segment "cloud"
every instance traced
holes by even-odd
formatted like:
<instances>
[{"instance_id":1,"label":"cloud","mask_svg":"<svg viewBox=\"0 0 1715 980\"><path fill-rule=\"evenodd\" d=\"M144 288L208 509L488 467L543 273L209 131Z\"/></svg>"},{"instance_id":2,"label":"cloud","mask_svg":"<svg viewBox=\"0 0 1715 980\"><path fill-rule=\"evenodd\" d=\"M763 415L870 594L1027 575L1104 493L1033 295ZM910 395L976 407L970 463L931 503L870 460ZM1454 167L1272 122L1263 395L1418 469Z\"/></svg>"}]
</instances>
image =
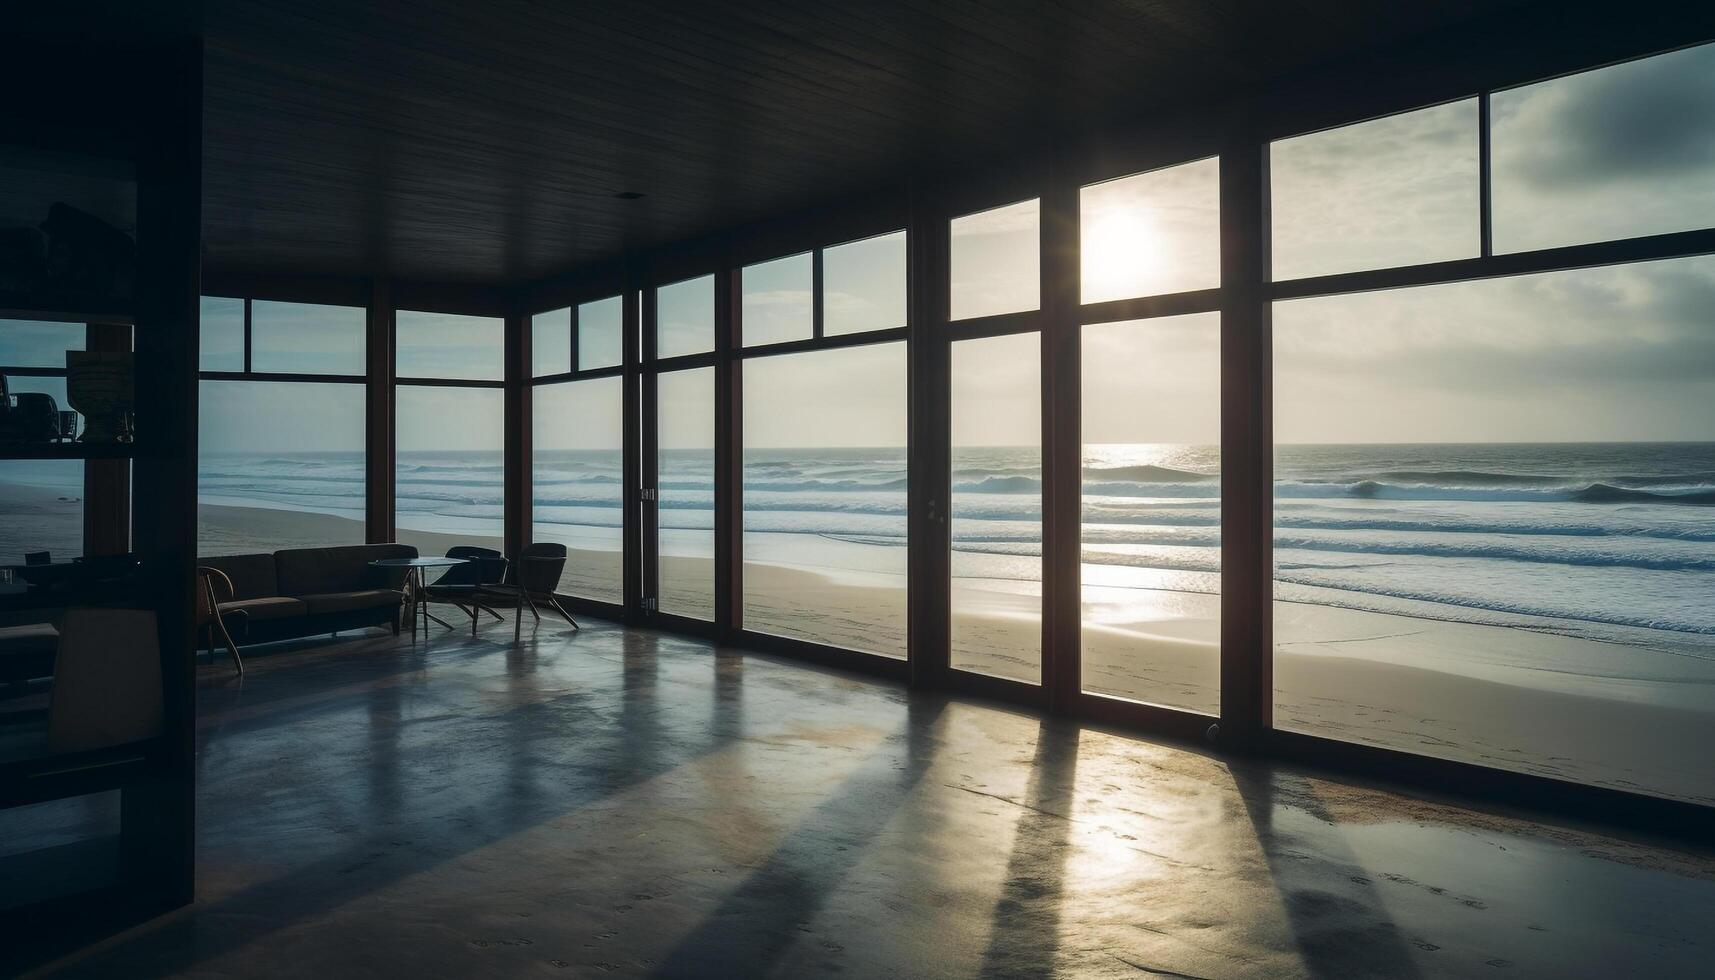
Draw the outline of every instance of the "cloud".
<instances>
[{"instance_id":1,"label":"cloud","mask_svg":"<svg viewBox=\"0 0 1715 980\"><path fill-rule=\"evenodd\" d=\"M1496 142L1505 176L1542 189L1563 190L1593 183L1648 180L1668 176L1708 173L1715 162L1715 45L1706 45L1495 94Z\"/></svg>"},{"instance_id":2,"label":"cloud","mask_svg":"<svg viewBox=\"0 0 1715 980\"><path fill-rule=\"evenodd\" d=\"M1586 439L1594 430L1622 440L1715 437L1715 416L1707 408L1715 398L1715 258L1685 259L1285 303L1275 307L1277 409L1292 435L1286 441L1338 441L1342 434L1362 428L1365 439L1434 441L1521 436L1514 419L1530 418L1529 438Z\"/></svg>"}]
</instances>

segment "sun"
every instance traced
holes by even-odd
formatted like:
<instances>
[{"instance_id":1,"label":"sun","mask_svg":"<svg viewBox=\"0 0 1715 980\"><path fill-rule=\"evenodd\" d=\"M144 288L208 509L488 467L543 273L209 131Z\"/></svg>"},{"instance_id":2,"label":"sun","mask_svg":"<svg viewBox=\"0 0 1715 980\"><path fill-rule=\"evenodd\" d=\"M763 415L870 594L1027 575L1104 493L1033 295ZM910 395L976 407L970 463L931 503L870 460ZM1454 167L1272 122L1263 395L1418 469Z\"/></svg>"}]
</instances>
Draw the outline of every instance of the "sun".
<instances>
[{"instance_id":1,"label":"sun","mask_svg":"<svg viewBox=\"0 0 1715 980\"><path fill-rule=\"evenodd\" d=\"M1159 277L1167 256L1162 235L1147 211L1133 206L1107 208L1085 216L1086 222L1082 237L1082 290L1085 303L1141 295L1140 283Z\"/></svg>"}]
</instances>

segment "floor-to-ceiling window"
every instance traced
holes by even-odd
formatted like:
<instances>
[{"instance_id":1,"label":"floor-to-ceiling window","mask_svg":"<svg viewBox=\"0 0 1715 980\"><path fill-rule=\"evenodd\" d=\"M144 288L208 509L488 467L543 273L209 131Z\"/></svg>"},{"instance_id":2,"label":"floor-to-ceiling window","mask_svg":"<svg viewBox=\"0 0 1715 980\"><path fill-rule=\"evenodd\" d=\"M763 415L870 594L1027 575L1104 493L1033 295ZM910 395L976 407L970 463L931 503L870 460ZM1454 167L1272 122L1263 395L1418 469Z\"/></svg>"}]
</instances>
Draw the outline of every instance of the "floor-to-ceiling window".
<instances>
[{"instance_id":1,"label":"floor-to-ceiling window","mask_svg":"<svg viewBox=\"0 0 1715 980\"><path fill-rule=\"evenodd\" d=\"M201 555L245 554L288 548L359 544L365 540L365 311L362 307L307 304L208 296L201 304L201 388L199 396L198 551Z\"/></svg>"},{"instance_id":2,"label":"floor-to-ceiling window","mask_svg":"<svg viewBox=\"0 0 1715 980\"><path fill-rule=\"evenodd\" d=\"M1042 459L1040 283L1041 230L1039 201L1030 199L952 218L948 226L949 308L952 330L949 373L950 523L949 663L955 669L1038 685L1042 679ZM1026 320L1006 319L1014 314L1030 314Z\"/></svg>"},{"instance_id":3,"label":"floor-to-ceiling window","mask_svg":"<svg viewBox=\"0 0 1715 980\"><path fill-rule=\"evenodd\" d=\"M1041 681L1042 489L1040 335L1033 331L956 341L951 353L951 524L950 663L953 668L1035 684Z\"/></svg>"},{"instance_id":4,"label":"floor-to-ceiling window","mask_svg":"<svg viewBox=\"0 0 1715 980\"><path fill-rule=\"evenodd\" d=\"M459 544L503 551L504 485L504 319L493 317L399 310L395 316L395 539L416 546L423 555L442 555Z\"/></svg>"},{"instance_id":5,"label":"floor-to-ceiling window","mask_svg":"<svg viewBox=\"0 0 1715 980\"><path fill-rule=\"evenodd\" d=\"M569 556L558 588L563 594L618 604L623 601L624 456L623 451L623 302L617 295L537 314L532 321L533 400L532 411L532 540L566 544Z\"/></svg>"},{"instance_id":6,"label":"floor-to-ceiling window","mask_svg":"<svg viewBox=\"0 0 1715 980\"><path fill-rule=\"evenodd\" d=\"M659 612L706 622L716 620L715 553L716 490L715 486L716 276L702 275L658 285L652 292L647 350L652 353L642 395L654 410L643 417L652 420L653 430L644 434L646 449L654 457L643 461L643 482L653 484L653 538L643 543L652 560L646 563L644 590ZM776 317L783 325L789 316Z\"/></svg>"},{"instance_id":7,"label":"floor-to-ceiling window","mask_svg":"<svg viewBox=\"0 0 1715 980\"><path fill-rule=\"evenodd\" d=\"M1134 317L1145 310L1124 308L1124 301L1211 291L1220 285L1219 160L1209 158L1088 185L1080 192L1081 327L1081 688L1086 693L1213 715L1220 711L1221 591L1221 323L1212 292L1200 302L1208 312Z\"/></svg>"},{"instance_id":8,"label":"floor-to-ceiling window","mask_svg":"<svg viewBox=\"0 0 1715 980\"><path fill-rule=\"evenodd\" d=\"M906 657L907 463L905 314L906 246L904 233L895 232L745 266L738 274L739 338L742 345L743 627L749 630L900 659Z\"/></svg>"},{"instance_id":9,"label":"floor-to-ceiling window","mask_svg":"<svg viewBox=\"0 0 1715 980\"><path fill-rule=\"evenodd\" d=\"M1274 722L1276 728L1552 777L1704 802L1715 802L1715 766L1703 748L1715 734L1715 622L1709 597L1715 590L1715 410L1715 258L1672 255L1673 242L1626 246L1640 260L1606 266L1582 251L1532 252L1715 227L1715 160L1703 135L1715 121L1710 101L1685 97L1715 87L1715 47L1704 46L1273 143L1275 509ZM1441 260L1469 260L1467 276L1427 277L1380 292L1339 278L1342 273ZM1509 276L1489 271L1488 255L1507 255ZM1330 276L1294 295L1294 278Z\"/></svg>"},{"instance_id":10,"label":"floor-to-ceiling window","mask_svg":"<svg viewBox=\"0 0 1715 980\"><path fill-rule=\"evenodd\" d=\"M658 434L657 438L658 534L657 594L659 611L707 621L715 620L714 501L715 445L715 367L700 367L662 373L656 378Z\"/></svg>"}]
</instances>

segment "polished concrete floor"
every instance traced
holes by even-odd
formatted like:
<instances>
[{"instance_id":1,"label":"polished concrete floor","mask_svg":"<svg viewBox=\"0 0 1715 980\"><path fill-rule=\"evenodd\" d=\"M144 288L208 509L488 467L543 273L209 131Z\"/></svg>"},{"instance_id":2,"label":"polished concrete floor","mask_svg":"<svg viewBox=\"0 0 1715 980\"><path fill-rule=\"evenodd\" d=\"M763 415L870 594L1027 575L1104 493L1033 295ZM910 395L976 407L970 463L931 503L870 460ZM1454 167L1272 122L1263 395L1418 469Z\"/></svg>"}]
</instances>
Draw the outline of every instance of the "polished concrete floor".
<instances>
[{"instance_id":1,"label":"polished concrete floor","mask_svg":"<svg viewBox=\"0 0 1715 980\"><path fill-rule=\"evenodd\" d=\"M1715 859L1618 835L1457 808L1314 774L1162 744L686 640L591 623L577 635L551 625L513 649L509 623L474 638L442 633L426 646L379 635L254 657L242 683L223 664L202 668L198 903L48 966L42 976L492 977L644 975L721 977L1158 976L1169 977L1708 976L1715 954ZM97 804L72 820L100 820Z\"/></svg>"}]
</instances>

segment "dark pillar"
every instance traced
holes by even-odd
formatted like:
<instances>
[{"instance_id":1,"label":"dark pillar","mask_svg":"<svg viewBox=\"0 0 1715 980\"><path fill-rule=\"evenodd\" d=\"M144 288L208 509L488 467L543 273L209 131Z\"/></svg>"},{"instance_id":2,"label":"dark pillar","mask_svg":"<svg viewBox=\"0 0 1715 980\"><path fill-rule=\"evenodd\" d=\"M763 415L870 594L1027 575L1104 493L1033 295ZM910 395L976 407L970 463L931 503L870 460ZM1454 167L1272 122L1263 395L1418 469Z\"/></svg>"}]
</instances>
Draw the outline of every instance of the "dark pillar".
<instances>
[{"instance_id":1,"label":"dark pillar","mask_svg":"<svg viewBox=\"0 0 1715 980\"><path fill-rule=\"evenodd\" d=\"M376 280L371 285L366 321L366 539L369 543L386 543L395 540L395 454L396 442L394 385L395 371L394 301L390 281Z\"/></svg>"},{"instance_id":2,"label":"dark pillar","mask_svg":"<svg viewBox=\"0 0 1715 980\"><path fill-rule=\"evenodd\" d=\"M949 670L950 602L950 347L947 329L950 307L948 276L948 226L945 214L936 206L936 196L921 187L912 188L908 233L908 596L908 639L910 679L913 686L937 686L946 682Z\"/></svg>"},{"instance_id":3,"label":"dark pillar","mask_svg":"<svg viewBox=\"0 0 1715 980\"><path fill-rule=\"evenodd\" d=\"M190 902L193 890L195 689L193 595L198 403L202 52L198 39L165 43L136 83L149 88L142 102L137 192L136 409L139 425L135 464L135 513L144 516L136 528L135 550L144 567L142 600L157 614L164 692L163 748L153 776L122 793L123 873L130 896L171 906Z\"/></svg>"},{"instance_id":4,"label":"dark pillar","mask_svg":"<svg viewBox=\"0 0 1715 980\"><path fill-rule=\"evenodd\" d=\"M715 458L715 554L716 625L722 636L743 628L743 569L742 538L743 516L743 361L735 355L739 347L738 316L734 305L740 291L733 289L733 274L721 269L716 275Z\"/></svg>"},{"instance_id":5,"label":"dark pillar","mask_svg":"<svg viewBox=\"0 0 1715 980\"><path fill-rule=\"evenodd\" d=\"M1050 167L1041 203L1041 324L1043 460L1043 683L1048 688L1050 709L1060 714L1075 711L1081 692L1081 353L1078 314L1080 297L1078 187L1059 167Z\"/></svg>"},{"instance_id":6,"label":"dark pillar","mask_svg":"<svg viewBox=\"0 0 1715 980\"><path fill-rule=\"evenodd\" d=\"M1265 289L1269 274L1267 146L1247 119L1236 122L1224 144L1221 160L1222 366L1222 579L1221 744L1238 749L1251 749L1272 723L1272 467L1271 306Z\"/></svg>"},{"instance_id":7,"label":"dark pillar","mask_svg":"<svg viewBox=\"0 0 1715 980\"><path fill-rule=\"evenodd\" d=\"M508 555L517 556L531 539L533 522L532 450L533 367L531 318L527 313L515 311L505 317L505 347L506 385L504 393L504 550Z\"/></svg>"},{"instance_id":8,"label":"dark pillar","mask_svg":"<svg viewBox=\"0 0 1715 980\"><path fill-rule=\"evenodd\" d=\"M641 292L629 266L622 300L622 334L624 338L622 395L624 416L622 425L624 470L622 481L623 601L625 623L641 623L645 576L643 534L639 517L641 513L641 421L639 417L641 378L640 341L647 353L653 352L652 331L644 328L650 322L640 309L640 302L645 296L652 305L653 291Z\"/></svg>"}]
</instances>

